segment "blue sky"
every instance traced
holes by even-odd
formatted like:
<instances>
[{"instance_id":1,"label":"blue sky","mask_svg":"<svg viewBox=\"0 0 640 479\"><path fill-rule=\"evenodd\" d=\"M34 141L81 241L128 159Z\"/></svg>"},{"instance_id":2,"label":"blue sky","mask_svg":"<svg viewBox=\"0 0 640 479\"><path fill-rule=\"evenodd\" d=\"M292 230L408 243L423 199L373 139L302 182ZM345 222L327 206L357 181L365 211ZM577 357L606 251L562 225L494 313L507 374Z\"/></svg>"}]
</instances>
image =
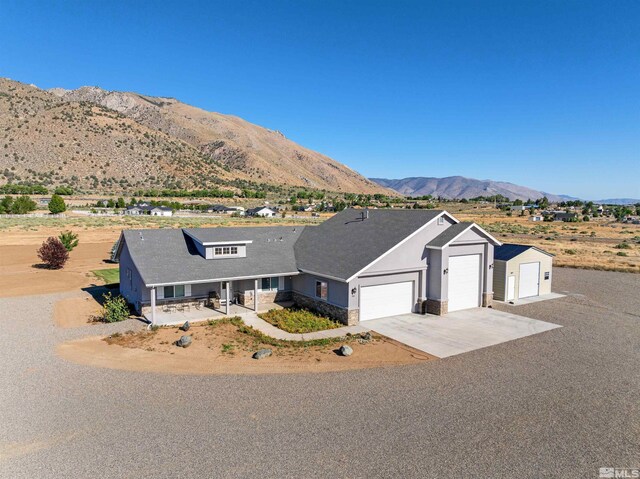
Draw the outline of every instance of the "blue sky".
<instances>
[{"instance_id":1,"label":"blue sky","mask_svg":"<svg viewBox=\"0 0 640 479\"><path fill-rule=\"evenodd\" d=\"M332 157L367 176L390 177L459 175L508 181L552 192L591 198L640 196L640 1L418 1L333 1L125 2L0 0L0 75L46 88L97 85L107 89L171 96L205 109L237 115L260 125L281 130L289 138Z\"/></svg>"}]
</instances>

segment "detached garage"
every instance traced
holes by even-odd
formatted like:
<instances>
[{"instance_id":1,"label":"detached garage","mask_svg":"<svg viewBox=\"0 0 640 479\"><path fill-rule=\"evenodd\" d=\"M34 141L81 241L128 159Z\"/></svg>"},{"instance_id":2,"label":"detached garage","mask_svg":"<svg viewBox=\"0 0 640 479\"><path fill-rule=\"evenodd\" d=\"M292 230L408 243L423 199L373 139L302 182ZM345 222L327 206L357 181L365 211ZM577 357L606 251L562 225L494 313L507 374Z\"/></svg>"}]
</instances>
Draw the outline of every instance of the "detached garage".
<instances>
[{"instance_id":1,"label":"detached garage","mask_svg":"<svg viewBox=\"0 0 640 479\"><path fill-rule=\"evenodd\" d=\"M551 293L552 269L552 261L553 255L543 250L533 246L513 244L504 244L495 248L494 253L494 298L503 301L516 301L520 299L543 295Z\"/></svg>"}]
</instances>

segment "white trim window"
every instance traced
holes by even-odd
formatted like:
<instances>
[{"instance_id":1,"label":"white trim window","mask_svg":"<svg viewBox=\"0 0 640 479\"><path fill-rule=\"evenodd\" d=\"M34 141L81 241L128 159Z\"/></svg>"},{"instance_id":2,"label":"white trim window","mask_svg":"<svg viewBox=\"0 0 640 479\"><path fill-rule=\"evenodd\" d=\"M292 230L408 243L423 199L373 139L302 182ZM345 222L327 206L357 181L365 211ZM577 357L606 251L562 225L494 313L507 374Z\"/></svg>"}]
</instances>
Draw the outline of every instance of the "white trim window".
<instances>
[{"instance_id":1,"label":"white trim window","mask_svg":"<svg viewBox=\"0 0 640 479\"><path fill-rule=\"evenodd\" d=\"M213 248L213 252L215 257L226 256L237 256L238 254L238 247L236 246L217 246Z\"/></svg>"},{"instance_id":2,"label":"white trim window","mask_svg":"<svg viewBox=\"0 0 640 479\"><path fill-rule=\"evenodd\" d=\"M267 277L261 279L261 291L278 291L280 287L280 278L278 277Z\"/></svg>"},{"instance_id":3,"label":"white trim window","mask_svg":"<svg viewBox=\"0 0 640 479\"><path fill-rule=\"evenodd\" d=\"M437 222L438 225L443 225L445 224L445 220L443 216L439 216L441 217L438 217Z\"/></svg>"},{"instance_id":4,"label":"white trim window","mask_svg":"<svg viewBox=\"0 0 640 479\"><path fill-rule=\"evenodd\" d=\"M315 297L324 301L327 301L328 295L328 283L324 281L318 280L316 280L315 289Z\"/></svg>"},{"instance_id":5,"label":"white trim window","mask_svg":"<svg viewBox=\"0 0 640 479\"><path fill-rule=\"evenodd\" d=\"M166 299L187 297L191 296L191 285L180 285L164 286L162 289L162 299Z\"/></svg>"}]
</instances>

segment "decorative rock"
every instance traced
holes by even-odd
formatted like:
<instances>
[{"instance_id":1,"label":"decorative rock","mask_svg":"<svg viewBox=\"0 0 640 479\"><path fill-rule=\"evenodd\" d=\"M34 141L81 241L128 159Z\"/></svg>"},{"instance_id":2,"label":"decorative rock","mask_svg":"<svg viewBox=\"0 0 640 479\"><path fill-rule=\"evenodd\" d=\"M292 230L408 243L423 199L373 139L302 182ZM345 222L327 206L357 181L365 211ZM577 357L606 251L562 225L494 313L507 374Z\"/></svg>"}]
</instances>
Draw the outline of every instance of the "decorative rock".
<instances>
[{"instance_id":1,"label":"decorative rock","mask_svg":"<svg viewBox=\"0 0 640 479\"><path fill-rule=\"evenodd\" d=\"M372 335L370 331L368 331L366 332L361 334L361 338L366 341L371 341L372 339Z\"/></svg>"},{"instance_id":2,"label":"decorative rock","mask_svg":"<svg viewBox=\"0 0 640 479\"><path fill-rule=\"evenodd\" d=\"M261 349L254 353L252 357L254 359L262 359L268 357L272 355L272 350L270 349Z\"/></svg>"},{"instance_id":3,"label":"decorative rock","mask_svg":"<svg viewBox=\"0 0 640 479\"><path fill-rule=\"evenodd\" d=\"M189 321L185 321L185 322L179 329L185 332L186 332L190 329L190 325Z\"/></svg>"},{"instance_id":4,"label":"decorative rock","mask_svg":"<svg viewBox=\"0 0 640 479\"><path fill-rule=\"evenodd\" d=\"M180 337L180 338L176 343L177 346L185 348L191 345L192 341L192 337L184 335Z\"/></svg>"},{"instance_id":5,"label":"decorative rock","mask_svg":"<svg viewBox=\"0 0 640 479\"><path fill-rule=\"evenodd\" d=\"M353 350L350 346L344 345L342 345L339 349L340 356L341 355L346 357L353 354Z\"/></svg>"}]
</instances>

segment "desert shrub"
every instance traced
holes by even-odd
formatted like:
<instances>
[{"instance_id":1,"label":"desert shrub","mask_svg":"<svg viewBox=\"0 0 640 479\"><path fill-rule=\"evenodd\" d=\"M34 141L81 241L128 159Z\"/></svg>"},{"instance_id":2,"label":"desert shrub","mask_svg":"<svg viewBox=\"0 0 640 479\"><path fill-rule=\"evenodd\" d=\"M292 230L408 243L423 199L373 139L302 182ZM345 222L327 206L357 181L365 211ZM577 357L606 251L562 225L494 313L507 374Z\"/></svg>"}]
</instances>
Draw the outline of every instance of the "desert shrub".
<instances>
[{"instance_id":1,"label":"desert shrub","mask_svg":"<svg viewBox=\"0 0 640 479\"><path fill-rule=\"evenodd\" d=\"M329 329L340 327L341 325L327 317L321 316L307 310L294 308L286 308L278 310L273 309L259 315L260 318L285 331L293 333L304 333Z\"/></svg>"},{"instance_id":2,"label":"desert shrub","mask_svg":"<svg viewBox=\"0 0 640 479\"><path fill-rule=\"evenodd\" d=\"M617 249L631 249L631 245L625 242L619 244L615 246L613 246Z\"/></svg>"},{"instance_id":3,"label":"desert shrub","mask_svg":"<svg viewBox=\"0 0 640 479\"><path fill-rule=\"evenodd\" d=\"M58 269L62 268L68 259L69 253L61 241L57 238L53 237L49 237L37 251L38 256L50 269Z\"/></svg>"},{"instance_id":4,"label":"desert shrub","mask_svg":"<svg viewBox=\"0 0 640 479\"><path fill-rule=\"evenodd\" d=\"M65 231L60 234L58 238L63 245L64 245L68 252L70 252L79 244L78 235L70 231Z\"/></svg>"},{"instance_id":5,"label":"desert shrub","mask_svg":"<svg viewBox=\"0 0 640 479\"><path fill-rule=\"evenodd\" d=\"M123 321L129 317L129 308L125 299L120 295L113 297L110 291L103 295L104 302L103 305L103 313L102 318L104 322L110 323Z\"/></svg>"},{"instance_id":6,"label":"desert shrub","mask_svg":"<svg viewBox=\"0 0 640 479\"><path fill-rule=\"evenodd\" d=\"M626 257L628 256L627 252L620 251L620 252L615 253L618 255L616 256L621 256Z\"/></svg>"},{"instance_id":7,"label":"desert shrub","mask_svg":"<svg viewBox=\"0 0 640 479\"><path fill-rule=\"evenodd\" d=\"M577 250L573 249L566 249L565 252L565 254L570 255L575 255L577 254Z\"/></svg>"},{"instance_id":8,"label":"desert shrub","mask_svg":"<svg viewBox=\"0 0 640 479\"><path fill-rule=\"evenodd\" d=\"M36 210L37 206L36 203L28 196L24 195L15 199L10 196L6 196L0 203L0 213L5 214L26 214Z\"/></svg>"},{"instance_id":9,"label":"desert shrub","mask_svg":"<svg viewBox=\"0 0 640 479\"><path fill-rule=\"evenodd\" d=\"M74 191L70 186L60 186L56 188L55 187L54 193L57 195L73 195Z\"/></svg>"},{"instance_id":10,"label":"desert shrub","mask_svg":"<svg viewBox=\"0 0 640 479\"><path fill-rule=\"evenodd\" d=\"M66 211L66 205L63 198L60 195L54 194L51 199L48 206L49 210L52 214L58 214Z\"/></svg>"}]
</instances>

